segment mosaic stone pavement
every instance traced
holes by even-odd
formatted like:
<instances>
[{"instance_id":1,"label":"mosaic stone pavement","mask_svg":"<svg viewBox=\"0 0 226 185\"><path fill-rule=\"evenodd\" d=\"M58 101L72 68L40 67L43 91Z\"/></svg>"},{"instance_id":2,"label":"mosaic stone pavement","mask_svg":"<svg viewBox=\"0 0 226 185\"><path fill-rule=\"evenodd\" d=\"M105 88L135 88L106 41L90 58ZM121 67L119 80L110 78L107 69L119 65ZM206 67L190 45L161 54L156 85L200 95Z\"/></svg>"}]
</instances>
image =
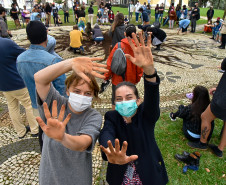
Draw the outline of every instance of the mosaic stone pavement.
<instances>
[{"instance_id":1,"label":"mosaic stone pavement","mask_svg":"<svg viewBox=\"0 0 226 185\"><path fill-rule=\"evenodd\" d=\"M208 88L213 87L217 84L222 74L216 71L218 66L226 55L226 51L217 49L218 44L212 40L207 35L199 34L177 35L175 30L170 30L166 29L167 35L167 40L162 46L162 51L153 51L155 66L161 79L160 91L161 99L160 107L162 111L168 111L175 108L182 103L188 103L184 93L191 92L195 85L202 85ZM0 92L0 185L5 184L38 184L38 172L40 157L39 147L37 138L31 138L29 133L24 139L20 140L13 129L8 113L6 101L2 94ZM69 39L68 34L72 27L63 27L57 28L50 28L49 34L54 36L57 40L56 52L61 55L64 59L79 56L69 51L67 46ZM85 54L91 57L95 57L100 56L106 59L109 52L109 39L106 35L106 44L102 46L93 46L89 41L84 41L85 49ZM99 173L103 174L103 163L101 159L99 150L97 146L93 154L93 169L94 171L93 180L95 184L99 184ZM104 115L105 112L111 108L111 88L109 87L104 93L100 95L101 101L93 105ZM25 30L18 30L13 32L14 37L13 38L18 44L24 47L28 47L29 43L26 39L26 35ZM137 86L140 92L141 98L143 95L143 81L141 81ZM21 112L25 124L27 124L23 110L22 108ZM110 27L102 27L105 33L108 28Z\"/></svg>"}]
</instances>

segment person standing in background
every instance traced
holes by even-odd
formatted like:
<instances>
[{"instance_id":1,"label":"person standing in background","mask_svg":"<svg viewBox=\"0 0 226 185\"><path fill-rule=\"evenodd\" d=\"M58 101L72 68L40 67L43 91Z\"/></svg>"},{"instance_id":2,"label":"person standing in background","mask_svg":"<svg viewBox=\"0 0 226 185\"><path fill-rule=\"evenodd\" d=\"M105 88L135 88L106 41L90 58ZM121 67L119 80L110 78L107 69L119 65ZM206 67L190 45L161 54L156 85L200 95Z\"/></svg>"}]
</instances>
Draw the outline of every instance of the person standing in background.
<instances>
[{"instance_id":1,"label":"person standing in background","mask_svg":"<svg viewBox=\"0 0 226 185\"><path fill-rule=\"evenodd\" d=\"M155 8L155 22L158 22L159 10L159 4L157 4Z\"/></svg>"},{"instance_id":2,"label":"person standing in background","mask_svg":"<svg viewBox=\"0 0 226 185\"><path fill-rule=\"evenodd\" d=\"M210 6L210 8L207 12L207 20L208 18L207 23L208 21L209 23L210 19L211 21L214 15L214 11L213 6Z\"/></svg>"},{"instance_id":3,"label":"person standing in background","mask_svg":"<svg viewBox=\"0 0 226 185\"><path fill-rule=\"evenodd\" d=\"M92 6L94 5L91 4L88 10L88 22L92 23L91 24L91 26L93 26L93 22L94 12L94 10Z\"/></svg>"},{"instance_id":4,"label":"person standing in background","mask_svg":"<svg viewBox=\"0 0 226 185\"><path fill-rule=\"evenodd\" d=\"M64 23L68 22L69 24L69 19L68 21L69 15L69 8L66 1L65 0L62 10L63 8L64 14Z\"/></svg>"},{"instance_id":5,"label":"person standing in background","mask_svg":"<svg viewBox=\"0 0 226 185\"><path fill-rule=\"evenodd\" d=\"M47 2L45 7L46 17L46 22L45 26L48 27L50 26L51 22L51 15L52 9L49 3Z\"/></svg>"},{"instance_id":6,"label":"person standing in background","mask_svg":"<svg viewBox=\"0 0 226 185\"><path fill-rule=\"evenodd\" d=\"M22 26L20 24L18 15L19 11L18 12L16 5L17 7L16 3L12 3L12 7L10 11L10 15L14 21L15 24L17 29L18 29Z\"/></svg>"},{"instance_id":7,"label":"person standing in background","mask_svg":"<svg viewBox=\"0 0 226 185\"><path fill-rule=\"evenodd\" d=\"M138 0L137 3L135 6L135 11L136 19L136 23L138 23L139 16L139 12L140 4Z\"/></svg>"},{"instance_id":8,"label":"person standing in background","mask_svg":"<svg viewBox=\"0 0 226 185\"><path fill-rule=\"evenodd\" d=\"M198 3L196 3L194 8L191 13L191 33L195 33L196 27L196 21L200 19L200 9L198 7Z\"/></svg>"},{"instance_id":9,"label":"person standing in background","mask_svg":"<svg viewBox=\"0 0 226 185\"><path fill-rule=\"evenodd\" d=\"M55 27L57 24L59 27L58 18L58 9L55 5L55 3L53 3L52 6L52 10Z\"/></svg>"},{"instance_id":10,"label":"person standing in background","mask_svg":"<svg viewBox=\"0 0 226 185\"><path fill-rule=\"evenodd\" d=\"M161 24L163 17L164 8L164 4L162 3L159 8L158 20L160 23ZM159 18L161 17L161 19ZM159 20L160 19L160 22Z\"/></svg>"},{"instance_id":11,"label":"person standing in background","mask_svg":"<svg viewBox=\"0 0 226 185\"><path fill-rule=\"evenodd\" d=\"M129 14L131 21L132 19L132 17L135 7L133 4L133 0L132 2L131 0L129 6L131 7L128 7Z\"/></svg>"}]
</instances>

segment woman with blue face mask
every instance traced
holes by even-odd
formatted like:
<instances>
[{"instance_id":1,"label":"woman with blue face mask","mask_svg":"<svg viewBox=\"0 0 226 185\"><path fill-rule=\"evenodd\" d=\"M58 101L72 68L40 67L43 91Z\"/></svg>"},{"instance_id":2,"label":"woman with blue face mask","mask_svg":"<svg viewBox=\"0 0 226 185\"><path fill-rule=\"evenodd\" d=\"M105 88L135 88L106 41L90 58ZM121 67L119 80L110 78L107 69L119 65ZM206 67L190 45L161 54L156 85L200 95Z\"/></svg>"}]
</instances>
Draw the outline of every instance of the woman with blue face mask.
<instances>
[{"instance_id":1,"label":"woman with blue face mask","mask_svg":"<svg viewBox=\"0 0 226 185\"><path fill-rule=\"evenodd\" d=\"M99 112L91 108L92 100L98 97L99 87L94 77L104 78L105 77L96 72L107 72L107 70L101 67L107 67L104 65L91 62L93 61L100 60L99 58L77 57L79 58L69 59L50 66L38 72L34 76L36 85L37 97L37 102L39 106L39 110L41 117L38 117L37 120L44 133L42 134L43 144L42 153L39 171L39 184L42 185L64 184L69 185L79 184L92 185L92 155L91 153L99 134L102 121L102 117ZM72 70L74 72L66 79L65 83L67 88L66 92L69 98L62 97L56 90L51 83L54 80L61 75Z\"/></svg>"},{"instance_id":2,"label":"woman with blue face mask","mask_svg":"<svg viewBox=\"0 0 226 185\"><path fill-rule=\"evenodd\" d=\"M109 185L124 185L128 184L139 185L158 185L167 184L168 180L167 174L161 153L155 141L154 132L155 125L160 115L159 100L159 86L160 80L154 67L154 63L150 47L151 43L151 35L148 36L147 46L145 46L142 34L139 35L140 41L139 44L138 40L133 32L132 36L136 46L132 43L131 38L128 38L131 47L134 53L134 58L130 55L126 54L126 56L131 62L140 67L143 68L144 74L144 100L141 104L136 86L129 82L122 82L116 86L115 95L115 101L116 107L114 111L110 111L105 114L105 121L103 129L101 131L99 139L101 146L103 159L108 161L108 166L106 178Z\"/></svg>"}]
</instances>

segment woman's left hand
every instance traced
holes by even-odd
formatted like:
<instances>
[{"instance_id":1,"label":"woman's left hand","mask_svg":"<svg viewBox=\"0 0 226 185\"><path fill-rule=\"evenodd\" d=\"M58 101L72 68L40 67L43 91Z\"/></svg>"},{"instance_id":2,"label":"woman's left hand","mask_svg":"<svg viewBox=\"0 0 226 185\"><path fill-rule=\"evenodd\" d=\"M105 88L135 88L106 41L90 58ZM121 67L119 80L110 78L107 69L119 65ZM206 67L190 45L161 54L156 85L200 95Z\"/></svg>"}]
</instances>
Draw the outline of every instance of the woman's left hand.
<instances>
[{"instance_id":1,"label":"woman's left hand","mask_svg":"<svg viewBox=\"0 0 226 185\"><path fill-rule=\"evenodd\" d=\"M138 40L135 33L132 33L133 40L135 41L136 46L135 46L130 37L127 37L129 43L133 51L134 55L134 57L128 54L125 54L125 55L131 62L139 67L143 68L144 72L146 75L150 75L154 74L155 70L154 67L154 63L152 54L151 49L151 33L148 33L147 46L145 46L145 45L142 33L141 32L139 33L140 43Z\"/></svg>"},{"instance_id":2,"label":"woman's left hand","mask_svg":"<svg viewBox=\"0 0 226 185\"><path fill-rule=\"evenodd\" d=\"M52 116L49 110L46 102L43 103L44 112L47 122L47 124L46 125L40 117L37 117L36 119L43 131L48 137L60 142L63 140L65 133L65 128L67 124L71 117L71 114L68 114L64 121L63 121L65 110L65 105L62 105L59 115L58 117L57 112L57 101L55 100L53 101L52 110Z\"/></svg>"}]
</instances>

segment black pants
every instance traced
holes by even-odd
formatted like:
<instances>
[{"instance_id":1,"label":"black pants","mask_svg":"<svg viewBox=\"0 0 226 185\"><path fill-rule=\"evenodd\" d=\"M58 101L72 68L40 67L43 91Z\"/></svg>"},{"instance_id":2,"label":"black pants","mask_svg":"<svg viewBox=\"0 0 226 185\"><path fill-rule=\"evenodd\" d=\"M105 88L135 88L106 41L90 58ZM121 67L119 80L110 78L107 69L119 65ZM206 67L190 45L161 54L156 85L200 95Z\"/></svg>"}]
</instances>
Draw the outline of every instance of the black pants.
<instances>
[{"instance_id":1,"label":"black pants","mask_svg":"<svg viewBox=\"0 0 226 185\"><path fill-rule=\"evenodd\" d=\"M69 22L68 17L69 17L69 13L64 13L64 23Z\"/></svg>"},{"instance_id":2,"label":"black pants","mask_svg":"<svg viewBox=\"0 0 226 185\"><path fill-rule=\"evenodd\" d=\"M222 34L222 42L221 47L225 48L226 42L226 34Z\"/></svg>"},{"instance_id":3,"label":"black pants","mask_svg":"<svg viewBox=\"0 0 226 185\"><path fill-rule=\"evenodd\" d=\"M191 19L191 32L195 32L196 28L196 19Z\"/></svg>"},{"instance_id":4,"label":"black pants","mask_svg":"<svg viewBox=\"0 0 226 185\"><path fill-rule=\"evenodd\" d=\"M59 25L58 20L58 15L56 14L54 15L53 13L53 17L55 26L57 25L55 24Z\"/></svg>"}]
</instances>

